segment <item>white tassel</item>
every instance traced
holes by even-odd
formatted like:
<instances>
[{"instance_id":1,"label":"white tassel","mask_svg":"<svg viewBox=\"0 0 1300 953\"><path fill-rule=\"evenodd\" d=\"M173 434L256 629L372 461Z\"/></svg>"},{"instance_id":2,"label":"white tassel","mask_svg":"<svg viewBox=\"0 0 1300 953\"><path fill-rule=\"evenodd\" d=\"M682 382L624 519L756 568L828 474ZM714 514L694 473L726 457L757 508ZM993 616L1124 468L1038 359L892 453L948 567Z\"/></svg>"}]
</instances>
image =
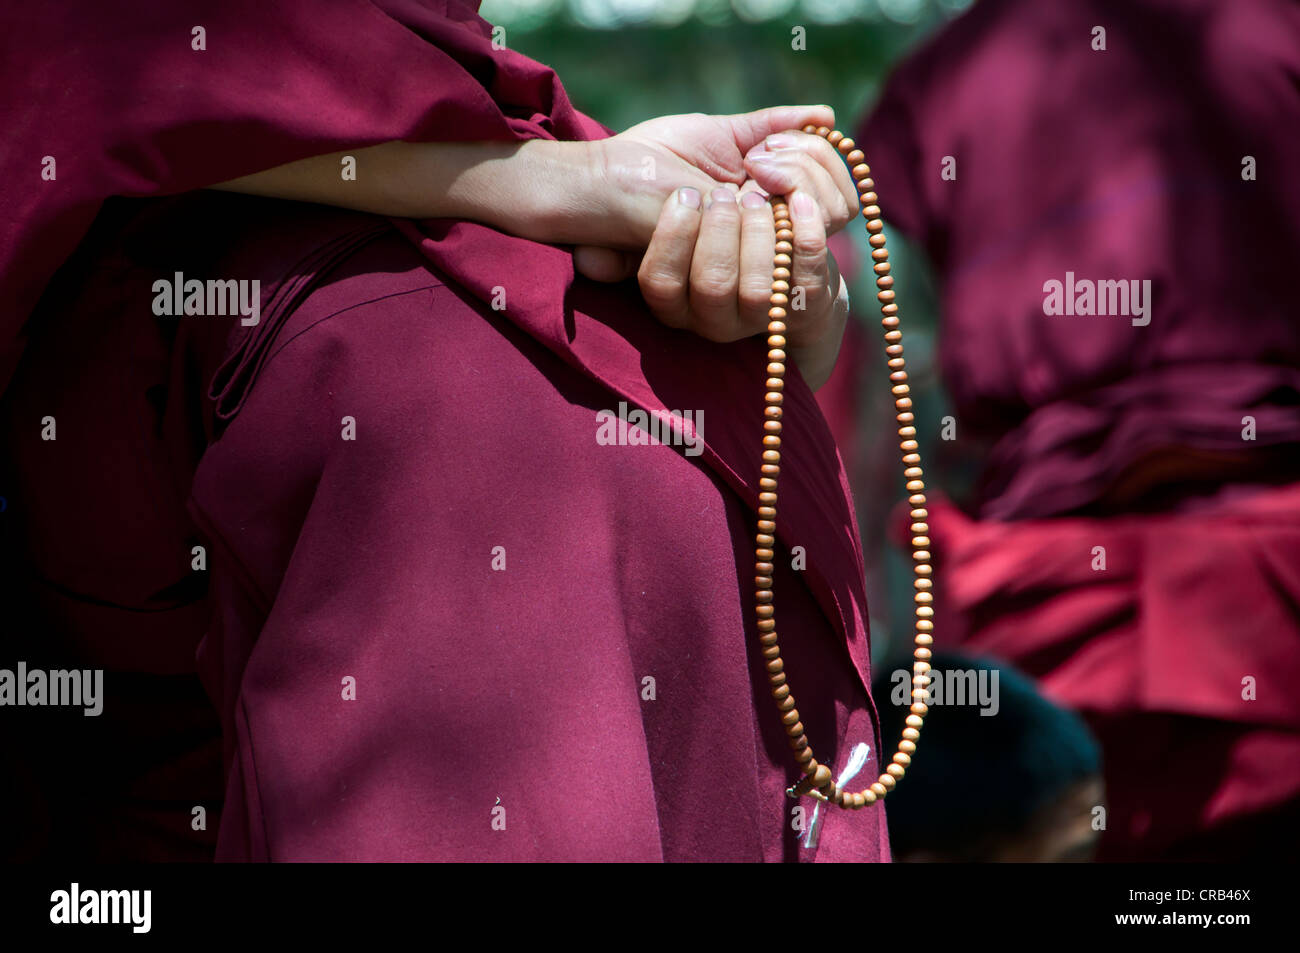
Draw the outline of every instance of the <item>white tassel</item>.
<instances>
[{"instance_id":1,"label":"white tassel","mask_svg":"<svg viewBox=\"0 0 1300 953\"><path fill-rule=\"evenodd\" d=\"M859 743L853 750L846 766L836 780L836 787L841 788L848 784L865 766L870 754L870 747L864 743ZM819 831L822 818L821 811L822 801L818 799L806 834L804 847L810 849L817 847Z\"/></svg>"}]
</instances>

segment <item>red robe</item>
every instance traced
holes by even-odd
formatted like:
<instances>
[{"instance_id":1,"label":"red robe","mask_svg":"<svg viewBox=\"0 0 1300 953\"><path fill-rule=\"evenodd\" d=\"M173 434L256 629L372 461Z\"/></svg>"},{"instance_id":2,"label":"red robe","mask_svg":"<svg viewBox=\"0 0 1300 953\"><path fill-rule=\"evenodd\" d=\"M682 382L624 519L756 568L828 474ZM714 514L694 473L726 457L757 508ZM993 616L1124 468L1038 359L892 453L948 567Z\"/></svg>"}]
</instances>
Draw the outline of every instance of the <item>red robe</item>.
<instances>
[{"instance_id":1,"label":"red robe","mask_svg":"<svg viewBox=\"0 0 1300 953\"><path fill-rule=\"evenodd\" d=\"M719 347L653 322L632 285L600 286L575 279L570 253L462 222L396 222L343 211L191 190L301 157L390 140L592 138L607 131L573 109L549 69L490 43L489 27L462 4L335 3L306 10L237 3L197 15L157 2L124 31L107 12L78 13L81 40L69 41L48 5L32 15L24 48L67 51L59 73L42 73L35 54L6 51L4 73L27 84L46 111L18 130L15 169L57 156L54 182L8 176L0 208L17 226L0 253L5 294L20 302L5 331L34 309L25 348L0 412L16 528L6 552L24 570L10 588L33 620L20 645L32 655L101 664L137 715L118 724L117 743L149 752L141 769L94 795L107 806L87 823L104 857L123 853L102 832L125 817L139 824L134 854L199 853L215 831L218 859L592 859L887 860L883 811L830 812L816 850L798 848L786 787L797 776L756 657L751 585L764 356L760 341ZM796 373L788 384L776 592L790 675L818 757L838 769L858 741L873 747L866 773L878 771L860 554L843 471L812 394ZM224 808L212 801L211 731L175 729L166 751L143 740L162 709L140 703L134 683L189 685L196 669L218 709L224 753ZM152 282L174 275L261 282L261 319L154 316ZM631 408L702 413L700 456L669 446L606 446L596 441L599 411ZM215 812L207 832L190 832L194 804ZM58 419L57 441L40 440L42 416ZM191 50L192 25L205 25L207 51ZM102 203L111 194L177 198ZM78 742L89 731L77 722L59 730Z\"/></svg>"},{"instance_id":2,"label":"red robe","mask_svg":"<svg viewBox=\"0 0 1300 953\"><path fill-rule=\"evenodd\" d=\"M1300 500L1300 330L1294 281L1300 217L1300 183L1292 173L1300 150L1300 8L1283 0L1129 0L1083 5L983 0L898 68L858 138L868 152L890 222L922 243L936 267L941 291L940 363L959 437L981 460L980 490L963 512L936 502L930 519L936 559L937 640L1007 659L1040 679L1052 696L1083 711L1102 738L1110 809L1102 855L1114 859L1228 859L1300 844ZM1151 284L1145 314L1051 313L1047 281L1076 286L1075 305L1087 299L1078 281L1135 280ZM1198 480L1190 465L1215 460L1212 478ZM1140 473L1151 485L1145 494L1124 491ZM1097 25L1105 27L1105 50L1094 49ZM1153 478L1158 461L1182 461Z\"/></svg>"}]
</instances>

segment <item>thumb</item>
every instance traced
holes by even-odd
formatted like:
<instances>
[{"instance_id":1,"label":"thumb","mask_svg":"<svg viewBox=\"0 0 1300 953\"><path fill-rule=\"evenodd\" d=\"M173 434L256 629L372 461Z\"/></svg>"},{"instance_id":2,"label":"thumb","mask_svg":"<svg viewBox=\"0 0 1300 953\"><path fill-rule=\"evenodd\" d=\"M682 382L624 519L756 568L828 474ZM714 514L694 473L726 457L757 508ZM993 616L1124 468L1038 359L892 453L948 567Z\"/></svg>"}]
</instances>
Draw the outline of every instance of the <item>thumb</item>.
<instances>
[{"instance_id":1,"label":"thumb","mask_svg":"<svg viewBox=\"0 0 1300 953\"><path fill-rule=\"evenodd\" d=\"M635 274L638 268L641 256L639 252L631 252L595 246L580 245L574 248L573 257L575 270L586 277L599 282L612 283L624 280Z\"/></svg>"},{"instance_id":2,"label":"thumb","mask_svg":"<svg viewBox=\"0 0 1300 953\"><path fill-rule=\"evenodd\" d=\"M722 117L729 123L737 146L743 154L761 142L769 135L792 130L800 130L807 125L834 127L835 118L833 108L824 105L770 107L747 113Z\"/></svg>"}]
</instances>

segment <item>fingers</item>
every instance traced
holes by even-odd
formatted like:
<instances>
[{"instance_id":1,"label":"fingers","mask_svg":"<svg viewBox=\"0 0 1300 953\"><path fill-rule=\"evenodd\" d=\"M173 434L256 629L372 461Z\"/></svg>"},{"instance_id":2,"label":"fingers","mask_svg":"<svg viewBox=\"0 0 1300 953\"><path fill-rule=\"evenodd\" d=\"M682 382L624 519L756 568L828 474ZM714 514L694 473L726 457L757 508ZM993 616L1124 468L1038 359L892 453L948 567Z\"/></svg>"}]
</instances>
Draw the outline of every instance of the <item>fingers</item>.
<instances>
[{"instance_id":1,"label":"fingers","mask_svg":"<svg viewBox=\"0 0 1300 953\"><path fill-rule=\"evenodd\" d=\"M792 226L790 280L791 290L787 337L792 347L799 347L823 334L838 287L831 289L824 216L808 193L799 192L794 195L789 204Z\"/></svg>"},{"instance_id":2,"label":"fingers","mask_svg":"<svg viewBox=\"0 0 1300 953\"><path fill-rule=\"evenodd\" d=\"M745 336L763 331L767 325L770 302L773 262L776 241L773 215L767 200L758 191L748 190L741 193L740 271L738 281L738 301L741 327Z\"/></svg>"},{"instance_id":3,"label":"fingers","mask_svg":"<svg viewBox=\"0 0 1300 953\"><path fill-rule=\"evenodd\" d=\"M758 153L769 152L780 153L790 149L800 150L808 154L827 174L842 203L838 205L829 193L814 196L832 215L832 221L840 223L828 230L833 234L856 215L860 206L857 189L844 159L839 150L822 136L800 132L785 132L767 137ZM843 222L838 222L842 212L846 217Z\"/></svg>"},{"instance_id":4,"label":"fingers","mask_svg":"<svg viewBox=\"0 0 1300 953\"><path fill-rule=\"evenodd\" d=\"M688 329L718 343L734 341L762 331L767 321L775 240L773 215L764 196L752 190L743 193L738 204L736 190L717 188L710 195L708 204L700 209L699 194L692 189L680 189L663 205L660 220L638 269L638 279L645 301L656 318L670 327Z\"/></svg>"},{"instance_id":5,"label":"fingers","mask_svg":"<svg viewBox=\"0 0 1300 953\"><path fill-rule=\"evenodd\" d=\"M728 342L744 335L740 328L737 307L737 293L739 282L741 213L734 191L719 187L710 194L710 202L703 212L698 237L692 258L690 273L690 309L695 319L691 329L710 340Z\"/></svg>"},{"instance_id":6,"label":"fingers","mask_svg":"<svg viewBox=\"0 0 1300 953\"><path fill-rule=\"evenodd\" d=\"M659 219L638 271L638 282L647 305L658 320L671 327L686 328L690 326L690 310L689 281L693 254L702 219L700 191L688 187L676 190L664 203Z\"/></svg>"},{"instance_id":7,"label":"fingers","mask_svg":"<svg viewBox=\"0 0 1300 953\"><path fill-rule=\"evenodd\" d=\"M795 191L806 191L825 212L828 230L834 232L842 228L856 215L858 206L857 191L849 172L836 149L820 136L801 133L781 133L769 137L746 156L745 167L756 183L769 194L792 196Z\"/></svg>"}]
</instances>

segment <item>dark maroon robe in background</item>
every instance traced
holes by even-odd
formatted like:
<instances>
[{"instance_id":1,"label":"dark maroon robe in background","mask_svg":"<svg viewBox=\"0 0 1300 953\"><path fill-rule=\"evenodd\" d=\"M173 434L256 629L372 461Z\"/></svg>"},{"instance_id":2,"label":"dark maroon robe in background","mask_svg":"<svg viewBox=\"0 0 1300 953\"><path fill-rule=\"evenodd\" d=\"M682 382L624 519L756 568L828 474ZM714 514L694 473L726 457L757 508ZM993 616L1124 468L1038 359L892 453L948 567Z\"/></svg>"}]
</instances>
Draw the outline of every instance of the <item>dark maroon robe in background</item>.
<instances>
[{"instance_id":1,"label":"dark maroon robe in background","mask_svg":"<svg viewBox=\"0 0 1300 953\"><path fill-rule=\"evenodd\" d=\"M941 365L961 438L984 450L983 482L968 515L939 502L931 511L937 566L938 639L1000 656L1040 678L1051 695L1082 710L1103 738L1111 809L1103 854L1118 859L1241 857L1300 846L1300 508L1300 177L1300 5L1282 0L1122 0L1073 4L983 0L899 67L860 134L890 222L924 244L941 281ZM1123 316L1045 315L1045 281L1150 279L1153 303L1146 327ZM1092 49L1095 26L1105 27L1106 50ZM1245 156L1254 157L1257 177L1242 180ZM955 179L943 178L945 156L955 160Z\"/></svg>"},{"instance_id":2,"label":"dark maroon robe in background","mask_svg":"<svg viewBox=\"0 0 1300 953\"><path fill-rule=\"evenodd\" d=\"M462 222L396 222L338 210L191 190L301 157L390 140L595 138L607 131L573 109L550 70L490 43L489 29L466 5L393 2L314 5L223 4L201 14L162 2L134 8L129 28L110 12L45 6L10 20L4 87L31 90L26 110L12 108L0 211L15 225L0 250L14 377L2 404L10 603L30 615L6 645L22 657L101 667L136 715L99 730L121 755L113 784L78 760L91 728L26 716L44 735L9 739L23 796L45 803L44 826L13 851L143 857L201 856L215 832L219 859L596 859L887 860L883 811L830 812L817 850L797 847L784 787L797 776L758 663L750 593L764 357L759 341L722 348L653 322L634 288L576 281L569 253ZM812 394L797 374L789 381L777 593L789 669L818 755L838 770L854 743L869 742L877 772L860 550L841 466ZM261 281L261 322L209 316L154 317L151 283L173 276ZM665 446L599 446L596 411L632 407L702 412L703 455ZM218 709L225 752L225 803L216 832L212 730L191 690L196 666ZM171 685L192 723L140 699ZM215 814L208 831L190 831L191 808L202 803ZM207 51L190 50L192 25L206 26ZM57 417L58 440L40 440L42 416ZM57 157L57 179L39 180L42 156ZM202 542L208 568L191 570L191 547ZM791 570L791 547L807 550L807 570ZM70 745L68 757L49 757L50 738ZM494 547L504 547L506 570L493 570ZM25 342L15 332L34 307Z\"/></svg>"}]
</instances>

